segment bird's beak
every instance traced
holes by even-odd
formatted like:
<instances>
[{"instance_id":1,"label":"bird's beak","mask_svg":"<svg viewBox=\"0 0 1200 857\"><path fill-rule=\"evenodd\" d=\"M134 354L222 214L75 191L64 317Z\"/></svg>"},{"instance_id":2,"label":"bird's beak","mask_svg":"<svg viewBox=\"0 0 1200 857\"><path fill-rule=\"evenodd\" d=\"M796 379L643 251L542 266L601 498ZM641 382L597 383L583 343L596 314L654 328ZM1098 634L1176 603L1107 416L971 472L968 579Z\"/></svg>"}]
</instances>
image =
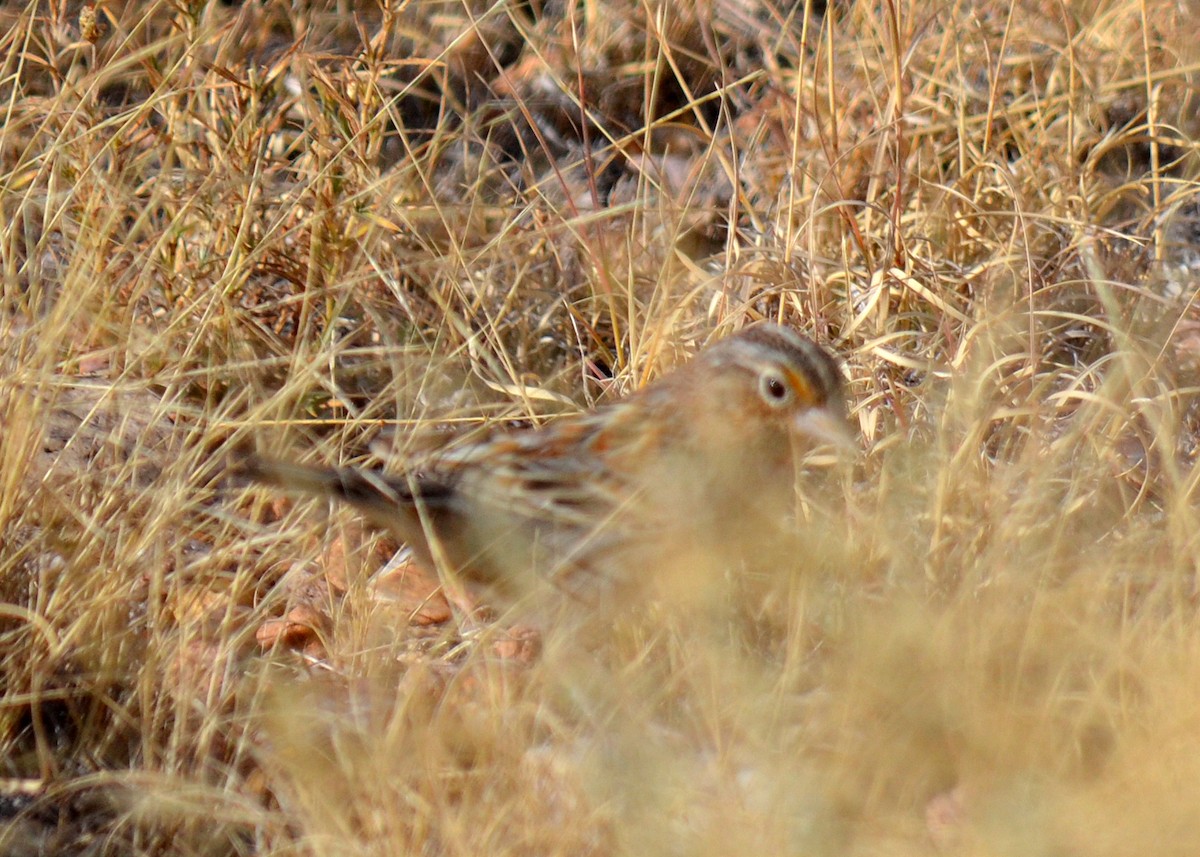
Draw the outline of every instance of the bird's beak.
<instances>
[{"instance_id":1,"label":"bird's beak","mask_svg":"<svg viewBox=\"0 0 1200 857\"><path fill-rule=\"evenodd\" d=\"M828 444L841 451L860 451L859 441L845 417L826 408L811 408L796 416L793 423L793 428L798 434L824 444Z\"/></svg>"}]
</instances>

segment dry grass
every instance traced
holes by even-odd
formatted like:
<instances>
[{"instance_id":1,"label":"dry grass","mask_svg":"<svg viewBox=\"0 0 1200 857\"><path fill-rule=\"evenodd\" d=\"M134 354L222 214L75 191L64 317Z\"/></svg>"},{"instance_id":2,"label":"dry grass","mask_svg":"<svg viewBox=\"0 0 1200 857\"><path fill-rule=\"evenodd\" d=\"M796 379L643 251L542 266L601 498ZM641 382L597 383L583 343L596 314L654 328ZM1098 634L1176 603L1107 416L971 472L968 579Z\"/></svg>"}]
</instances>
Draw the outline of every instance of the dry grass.
<instances>
[{"instance_id":1,"label":"dry grass","mask_svg":"<svg viewBox=\"0 0 1200 857\"><path fill-rule=\"evenodd\" d=\"M8 854L464 854L1191 854L1200 836L1200 623L1197 618L1200 248L1196 12L1193 0L774 5L768 0L515 4L109 3L96 10L58 1L0 9L0 362L0 852ZM801 326L843 354L865 450L837 500L801 525L797 551L772 580L743 582L739 611L696 614L659 604L615 621L611 640L583 652L547 634L536 659L500 658L506 622L418 624L367 585L381 554L342 511L329 516L227 483L220 466L237 443L306 450L322 461L358 456L385 424L414 449L438 427L545 418L627 392L718 334L764 316ZM304 651L259 645L255 635L298 603L320 607Z\"/></svg>"}]
</instances>

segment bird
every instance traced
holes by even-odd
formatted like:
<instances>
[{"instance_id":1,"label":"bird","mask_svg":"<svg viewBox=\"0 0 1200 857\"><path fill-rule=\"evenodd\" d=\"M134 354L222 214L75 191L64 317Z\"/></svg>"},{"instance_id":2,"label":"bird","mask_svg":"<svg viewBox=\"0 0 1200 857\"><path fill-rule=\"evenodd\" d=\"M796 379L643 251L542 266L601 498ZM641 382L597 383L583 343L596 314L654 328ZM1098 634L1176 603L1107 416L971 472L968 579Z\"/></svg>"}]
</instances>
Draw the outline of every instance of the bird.
<instances>
[{"instance_id":1,"label":"bird","mask_svg":"<svg viewBox=\"0 0 1200 857\"><path fill-rule=\"evenodd\" d=\"M806 455L823 446L853 447L842 374L834 357L808 337L788 327L762 321L715 342L690 361L627 396L584 412L558 418L538 428L509 431L438 452L418 466L402 461L398 468L320 467L281 461L250 452L238 466L242 475L269 486L342 500L409 546L418 564L486 589L487 597L516 598L545 582L585 602L625 591L665 566L693 568L735 563L785 527L795 507L797 469Z\"/></svg>"}]
</instances>

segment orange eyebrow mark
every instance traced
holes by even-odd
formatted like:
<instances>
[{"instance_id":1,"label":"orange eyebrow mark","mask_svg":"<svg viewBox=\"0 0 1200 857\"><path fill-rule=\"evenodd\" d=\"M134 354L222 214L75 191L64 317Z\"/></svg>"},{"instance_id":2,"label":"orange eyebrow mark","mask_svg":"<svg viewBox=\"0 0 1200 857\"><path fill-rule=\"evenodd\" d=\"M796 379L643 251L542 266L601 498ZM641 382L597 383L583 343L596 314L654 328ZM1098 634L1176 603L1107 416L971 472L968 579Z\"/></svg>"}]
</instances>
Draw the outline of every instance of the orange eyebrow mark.
<instances>
[{"instance_id":1,"label":"orange eyebrow mark","mask_svg":"<svg viewBox=\"0 0 1200 857\"><path fill-rule=\"evenodd\" d=\"M805 374L796 372L789 367L783 367L787 380L791 386L800 402L806 405L817 405L816 389Z\"/></svg>"}]
</instances>

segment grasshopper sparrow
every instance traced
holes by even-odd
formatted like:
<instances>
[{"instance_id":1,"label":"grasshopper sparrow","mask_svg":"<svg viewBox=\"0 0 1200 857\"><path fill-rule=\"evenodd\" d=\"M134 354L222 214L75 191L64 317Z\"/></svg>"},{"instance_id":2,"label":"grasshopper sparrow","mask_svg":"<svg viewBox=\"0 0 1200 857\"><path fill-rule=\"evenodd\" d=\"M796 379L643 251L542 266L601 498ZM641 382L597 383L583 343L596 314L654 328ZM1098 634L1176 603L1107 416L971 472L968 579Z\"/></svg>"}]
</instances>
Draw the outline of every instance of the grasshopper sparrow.
<instances>
[{"instance_id":1,"label":"grasshopper sparrow","mask_svg":"<svg viewBox=\"0 0 1200 857\"><path fill-rule=\"evenodd\" d=\"M847 421L841 375L832 357L809 339L785 327L763 322L713 344L687 364L627 397L591 411L553 421L540 429L507 433L439 454L420 468L389 473L355 468L317 468L250 456L242 465L245 473L259 482L342 499L410 545L420 563L512 595L523 591L546 578L567 591L590 597L654 573L663 563L733 561L786 524L795 502L796 467L804 454L823 444L854 444Z\"/></svg>"}]
</instances>

